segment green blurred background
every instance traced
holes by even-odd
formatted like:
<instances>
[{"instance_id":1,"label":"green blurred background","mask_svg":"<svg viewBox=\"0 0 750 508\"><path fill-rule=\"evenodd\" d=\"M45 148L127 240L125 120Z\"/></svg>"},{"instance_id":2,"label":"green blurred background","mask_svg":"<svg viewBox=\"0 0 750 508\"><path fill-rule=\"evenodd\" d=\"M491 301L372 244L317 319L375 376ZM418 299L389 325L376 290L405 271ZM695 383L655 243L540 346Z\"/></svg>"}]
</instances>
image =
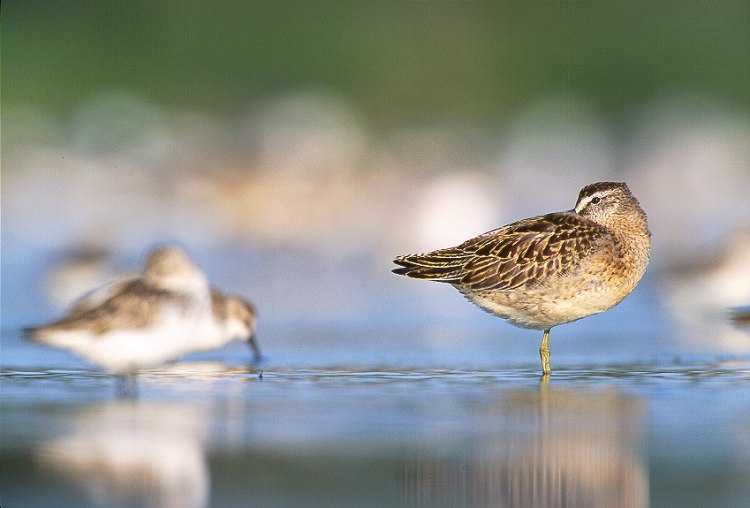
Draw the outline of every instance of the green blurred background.
<instances>
[{"instance_id":1,"label":"green blurred background","mask_svg":"<svg viewBox=\"0 0 750 508\"><path fill-rule=\"evenodd\" d=\"M192 1L76 2L9 1L3 7L3 104L33 104L66 114L95 91L114 87L134 89L157 102L175 108L187 107L228 114L252 100L287 89L314 84L338 90L359 105L369 123L381 129L418 122L468 122L494 125L539 96L554 92L586 97L598 110L615 119L625 116L657 94L683 90L707 92L748 113L750 107L750 3L742 1L690 2L275 2L210 2Z\"/></svg>"}]
</instances>

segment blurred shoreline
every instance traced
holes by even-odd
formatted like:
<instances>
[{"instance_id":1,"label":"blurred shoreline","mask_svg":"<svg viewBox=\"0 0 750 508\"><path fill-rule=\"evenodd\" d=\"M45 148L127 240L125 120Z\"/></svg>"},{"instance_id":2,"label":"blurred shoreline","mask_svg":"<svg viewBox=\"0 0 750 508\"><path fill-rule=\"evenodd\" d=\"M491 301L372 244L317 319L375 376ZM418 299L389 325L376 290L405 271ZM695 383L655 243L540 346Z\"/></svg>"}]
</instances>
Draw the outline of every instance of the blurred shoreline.
<instances>
[{"instance_id":1,"label":"blurred shoreline","mask_svg":"<svg viewBox=\"0 0 750 508\"><path fill-rule=\"evenodd\" d=\"M389 279L390 261L396 254L441 248L523 217L571 208L582 185L599 180L627 181L648 214L653 243L650 277L661 305L682 336L739 351L750 350L749 334L728 324L727 310L750 303L750 251L746 240L750 222L750 120L703 96L666 97L643 108L626 131L604 122L589 104L571 97L555 96L539 99L501 130L459 127L403 128L386 137L374 135L351 101L331 91L308 90L271 97L247 113L227 119L189 112L170 112L134 92L97 93L65 121L22 108L5 110L3 169L3 282L6 287L30 292L58 311L77 295L134 266L152 245L175 243L198 255L212 279L245 296L273 302L268 313L287 315L283 308L293 309L301 320L398 311L387 303L390 291L405 291L428 308L437 287L404 287ZM697 323L690 320L700 307L711 314ZM702 338L718 326L724 338ZM40 272L31 279L23 267L31 264ZM17 306L3 304L3 317Z\"/></svg>"}]
</instances>

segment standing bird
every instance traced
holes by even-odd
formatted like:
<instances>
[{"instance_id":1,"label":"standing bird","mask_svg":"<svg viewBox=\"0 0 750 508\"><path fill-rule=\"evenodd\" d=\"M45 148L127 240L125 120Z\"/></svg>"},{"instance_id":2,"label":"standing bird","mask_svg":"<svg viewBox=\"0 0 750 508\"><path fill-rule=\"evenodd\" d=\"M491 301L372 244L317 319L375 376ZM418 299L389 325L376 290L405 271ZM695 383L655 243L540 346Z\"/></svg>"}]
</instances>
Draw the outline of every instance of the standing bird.
<instances>
[{"instance_id":1,"label":"standing bird","mask_svg":"<svg viewBox=\"0 0 750 508\"><path fill-rule=\"evenodd\" d=\"M143 272L124 276L83 296L72 307L67 316L51 324L25 329L24 333L32 341L69 350L109 372L120 374L131 374L142 368L152 367L187 353L221 347L234 338L241 338L248 341L257 361L261 356L254 336L256 312L252 305L239 297L226 295L210 287L204 274L181 249L173 247L155 249L149 254Z\"/></svg>"},{"instance_id":2,"label":"standing bird","mask_svg":"<svg viewBox=\"0 0 750 508\"><path fill-rule=\"evenodd\" d=\"M519 327L543 330L540 355L544 376L550 373L548 338L551 327L577 320L609 309L617 304L633 290L643 275L649 262L650 238L646 215L625 183L601 182L588 185L581 190L574 209L525 219L485 233L456 246L422 254L399 256L393 261L401 267L392 270L396 274L451 284L475 304Z\"/></svg>"}]
</instances>

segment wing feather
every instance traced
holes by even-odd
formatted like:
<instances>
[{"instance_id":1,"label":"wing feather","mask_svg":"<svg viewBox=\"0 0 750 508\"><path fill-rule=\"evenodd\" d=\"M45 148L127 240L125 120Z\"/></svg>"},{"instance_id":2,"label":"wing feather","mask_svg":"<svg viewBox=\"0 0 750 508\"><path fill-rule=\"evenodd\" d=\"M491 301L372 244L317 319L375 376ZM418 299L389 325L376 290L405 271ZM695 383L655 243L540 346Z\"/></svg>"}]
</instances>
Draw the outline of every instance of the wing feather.
<instances>
[{"instance_id":1,"label":"wing feather","mask_svg":"<svg viewBox=\"0 0 750 508\"><path fill-rule=\"evenodd\" d=\"M88 292L73 302L69 311L69 316L82 314L97 307L121 292L135 281L141 279L142 275L138 273L133 273L124 275L118 278Z\"/></svg>"},{"instance_id":2,"label":"wing feather","mask_svg":"<svg viewBox=\"0 0 750 508\"><path fill-rule=\"evenodd\" d=\"M395 273L411 277L449 283L473 291L500 290L511 290L525 286L532 286L550 277L575 270L578 264L596 248L596 243L601 237L609 235L605 228L572 212L550 214L523 220L488 232L466 241L458 246L422 254L399 256L394 262L401 267L393 270Z\"/></svg>"}]
</instances>

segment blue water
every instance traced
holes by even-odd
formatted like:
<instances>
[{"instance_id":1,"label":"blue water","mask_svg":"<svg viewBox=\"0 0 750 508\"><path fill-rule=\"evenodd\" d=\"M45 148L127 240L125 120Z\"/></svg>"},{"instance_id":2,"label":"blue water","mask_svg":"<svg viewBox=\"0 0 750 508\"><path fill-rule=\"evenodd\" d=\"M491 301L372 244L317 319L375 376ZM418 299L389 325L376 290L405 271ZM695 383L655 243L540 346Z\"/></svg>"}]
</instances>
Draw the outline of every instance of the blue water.
<instances>
[{"instance_id":1,"label":"blue water","mask_svg":"<svg viewBox=\"0 0 750 508\"><path fill-rule=\"evenodd\" d=\"M541 381L534 361L475 360L487 368L454 368L441 354L365 366L361 356L357 366L335 361L327 365L312 351L267 352L267 361L254 367L243 364L244 349L230 346L205 358L194 358L143 374L124 396L118 389L118 381L56 351L41 355L43 365L11 361L27 347L8 337L3 347L2 396L2 502L10 506L176 506L269 506L745 506L750 494L750 359L659 355L646 362L569 363L560 358L549 382Z\"/></svg>"},{"instance_id":2,"label":"blue water","mask_svg":"<svg viewBox=\"0 0 750 508\"><path fill-rule=\"evenodd\" d=\"M214 352L197 354L139 376L136 383L125 384L68 353L24 342L19 328L55 317L38 283L45 259L3 264L0 502L5 506L195 506L744 506L750 501L750 356L720 349L685 345L663 312L650 275L618 308L551 331L552 375L546 382L539 377L539 331L519 330L473 308L448 287L419 283L372 272L359 274L356 288L321 296L302 309L260 279L247 284L217 277L217 265L205 267L218 287L253 298L262 313L257 336L266 359L254 366L247 346L236 342ZM336 272L330 266L310 278Z\"/></svg>"}]
</instances>

